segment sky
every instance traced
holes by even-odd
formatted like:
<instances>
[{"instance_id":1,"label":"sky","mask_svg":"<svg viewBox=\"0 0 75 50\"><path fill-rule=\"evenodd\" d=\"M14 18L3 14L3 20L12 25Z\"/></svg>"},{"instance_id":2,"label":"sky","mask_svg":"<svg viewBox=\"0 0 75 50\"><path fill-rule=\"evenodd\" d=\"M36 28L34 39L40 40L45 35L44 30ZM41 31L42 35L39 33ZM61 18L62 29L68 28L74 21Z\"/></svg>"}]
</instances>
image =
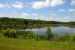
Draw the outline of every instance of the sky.
<instances>
[{"instance_id":1,"label":"sky","mask_svg":"<svg viewBox=\"0 0 75 50\"><path fill-rule=\"evenodd\" d=\"M64 22L75 21L75 0L0 0L0 17L4 17L17 18L33 19L40 20L54 21L60 21Z\"/></svg>"}]
</instances>

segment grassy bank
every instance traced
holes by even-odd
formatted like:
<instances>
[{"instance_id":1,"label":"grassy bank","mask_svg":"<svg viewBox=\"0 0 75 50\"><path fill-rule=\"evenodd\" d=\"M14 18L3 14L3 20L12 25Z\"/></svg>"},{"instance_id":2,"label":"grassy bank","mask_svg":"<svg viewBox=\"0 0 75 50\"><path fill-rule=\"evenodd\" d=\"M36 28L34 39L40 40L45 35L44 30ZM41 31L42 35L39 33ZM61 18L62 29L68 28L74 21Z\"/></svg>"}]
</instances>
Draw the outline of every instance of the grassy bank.
<instances>
[{"instance_id":1,"label":"grassy bank","mask_svg":"<svg viewBox=\"0 0 75 50\"><path fill-rule=\"evenodd\" d=\"M0 37L0 50L75 50L75 43L73 42L58 42L46 41L42 41L30 40L20 39L6 38L2 37L4 38Z\"/></svg>"}]
</instances>

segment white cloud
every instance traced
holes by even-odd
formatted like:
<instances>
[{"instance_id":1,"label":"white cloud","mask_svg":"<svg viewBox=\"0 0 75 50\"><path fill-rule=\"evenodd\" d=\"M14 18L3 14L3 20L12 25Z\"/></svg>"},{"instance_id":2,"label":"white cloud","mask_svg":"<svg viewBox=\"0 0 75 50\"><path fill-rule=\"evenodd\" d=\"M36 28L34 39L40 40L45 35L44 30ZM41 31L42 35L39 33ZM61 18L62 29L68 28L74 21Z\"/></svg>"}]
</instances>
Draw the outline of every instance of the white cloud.
<instances>
[{"instance_id":1,"label":"white cloud","mask_svg":"<svg viewBox=\"0 0 75 50\"><path fill-rule=\"evenodd\" d=\"M64 22L75 21L75 13L72 14L65 16L66 17L61 20L62 21Z\"/></svg>"},{"instance_id":2,"label":"white cloud","mask_svg":"<svg viewBox=\"0 0 75 50\"><path fill-rule=\"evenodd\" d=\"M8 4L4 4L0 3L0 8L5 8L5 7L9 8L9 5Z\"/></svg>"},{"instance_id":3,"label":"white cloud","mask_svg":"<svg viewBox=\"0 0 75 50\"><path fill-rule=\"evenodd\" d=\"M46 0L44 1L37 1L32 3L32 7L36 9L39 9L51 6L52 7L56 7L54 6L60 5L64 3L64 0Z\"/></svg>"},{"instance_id":4,"label":"white cloud","mask_svg":"<svg viewBox=\"0 0 75 50\"><path fill-rule=\"evenodd\" d=\"M4 4L0 4L0 8L4 8L6 6Z\"/></svg>"},{"instance_id":5,"label":"white cloud","mask_svg":"<svg viewBox=\"0 0 75 50\"><path fill-rule=\"evenodd\" d=\"M57 11L61 12L65 12L67 10L65 9L60 9Z\"/></svg>"},{"instance_id":6,"label":"white cloud","mask_svg":"<svg viewBox=\"0 0 75 50\"><path fill-rule=\"evenodd\" d=\"M41 14L38 16L36 17L41 20L53 21L57 20L57 16L56 18L57 14L53 13L48 13L46 14Z\"/></svg>"},{"instance_id":7,"label":"white cloud","mask_svg":"<svg viewBox=\"0 0 75 50\"><path fill-rule=\"evenodd\" d=\"M24 8L23 3L19 2L15 2L17 3L11 5L15 8L19 8L20 9Z\"/></svg>"},{"instance_id":8,"label":"white cloud","mask_svg":"<svg viewBox=\"0 0 75 50\"><path fill-rule=\"evenodd\" d=\"M56 7L54 6L60 5L64 3L64 0L51 0L51 7Z\"/></svg>"},{"instance_id":9,"label":"white cloud","mask_svg":"<svg viewBox=\"0 0 75 50\"><path fill-rule=\"evenodd\" d=\"M59 17L58 18L59 14L51 13L53 14L45 14L40 16L39 19L43 20L52 21L59 21L64 22L75 21L75 13L67 15L68 16Z\"/></svg>"},{"instance_id":10,"label":"white cloud","mask_svg":"<svg viewBox=\"0 0 75 50\"><path fill-rule=\"evenodd\" d=\"M69 12L74 12L75 10L75 9L68 9Z\"/></svg>"},{"instance_id":11,"label":"white cloud","mask_svg":"<svg viewBox=\"0 0 75 50\"><path fill-rule=\"evenodd\" d=\"M27 13L23 13L20 15L25 16L29 16L29 14Z\"/></svg>"},{"instance_id":12,"label":"white cloud","mask_svg":"<svg viewBox=\"0 0 75 50\"><path fill-rule=\"evenodd\" d=\"M42 8L47 7L49 6L49 2L41 1L39 2L33 2L32 5L33 8L38 9Z\"/></svg>"},{"instance_id":13,"label":"white cloud","mask_svg":"<svg viewBox=\"0 0 75 50\"><path fill-rule=\"evenodd\" d=\"M68 11L71 12L75 12L75 9L59 9L58 12L64 12Z\"/></svg>"},{"instance_id":14,"label":"white cloud","mask_svg":"<svg viewBox=\"0 0 75 50\"><path fill-rule=\"evenodd\" d=\"M75 0L71 0L71 5L75 5Z\"/></svg>"},{"instance_id":15,"label":"white cloud","mask_svg":"<svg viewBox=\"0 0 75 50\"><path fill-rule=\"evenodd\" d=\"M37 15L39 14L35 13L30 14L34 17L39 16Z\"/></svg>"}]
</instances>

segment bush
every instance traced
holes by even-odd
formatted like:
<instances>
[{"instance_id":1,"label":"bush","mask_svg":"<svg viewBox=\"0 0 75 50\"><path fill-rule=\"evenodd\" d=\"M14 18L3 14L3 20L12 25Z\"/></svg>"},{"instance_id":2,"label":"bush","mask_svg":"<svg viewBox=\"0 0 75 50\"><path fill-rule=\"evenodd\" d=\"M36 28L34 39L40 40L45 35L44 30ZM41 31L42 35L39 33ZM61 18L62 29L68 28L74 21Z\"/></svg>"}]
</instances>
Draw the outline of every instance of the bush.
<instances>
[{"instance_id":1,"label":"bush","mask_svg":"<svg viewBox=\"0 0 75 50\"><path fill-rule=\"evenodd\" d=\"M26 35L27 36L25 31L16 31L17 37L20 38L25 39Z\"/></svg>"},{"instance_id":2,"label":"bush","mask_svg":"<svg viewBox=\"0 0 75 50\"><path fill-rule=\"evenodd\" d=\"M16 38L17 37L16 30L14 29L6 28L8 29L3 29L2 32L3 35L7 37L11 37Z\"/></svg>"},{"instance_id":3,"label":"bush","mask_svg":"<svg viewBox=\"0 0 75 50\"><path fill-rule=\"evenodd\" d=\"M32 31L16 31L16 33L18 36L18 38L27 39L32 39L33 34Z\"/></svg>"},{"instance_id":4,"label":"bush","mask_svg":"<svg viewBox=\"0 0 75 50\"><path fill-rule=\"evenodd\" d=\"M38 42L41 38L40 39L40 35L36 34L37 35L33 35L33 39L37 40Z\"/></svg>"},{"instance_id":5,"label":"bush","mask_svg":"<svg viewBox=\"0 0 75 50\"><path fill-rule=\"evenodd\" d=\"M17 37L16 30L12 29L10 30L9 31L9 37L17 38L15 37Z\"/></svg>"},{"instance_id":6,"label":"bush","mask_svg":"<svg viewBox=\"0 0 75 50\"><path fill-rule=\"evenodd\" d=\"M70 41L71 41L75 42L75 35L73 35L75 34L71 35Z\"/></svg>"},{"instance_id":7,"label":"bush","mask_svg":"<svg viewBox=\"0 0 75 50\"><path fill-rule=\"evenodd\" d=\"M10 29L8 27L7 29L3 29L2 31L3 35L9 37L9 31Z\"/></svg>"},{"instance_id":8,"label":"bush","mask_svg":"<svg viewBox=\"0 0 75 50\"><path fill-rule=\"evenodd\" d=\"M32 31L26 31L26 35L27 33L26 38L28 39L32 39L33 34Z\"/></svg>"}]
</instances>

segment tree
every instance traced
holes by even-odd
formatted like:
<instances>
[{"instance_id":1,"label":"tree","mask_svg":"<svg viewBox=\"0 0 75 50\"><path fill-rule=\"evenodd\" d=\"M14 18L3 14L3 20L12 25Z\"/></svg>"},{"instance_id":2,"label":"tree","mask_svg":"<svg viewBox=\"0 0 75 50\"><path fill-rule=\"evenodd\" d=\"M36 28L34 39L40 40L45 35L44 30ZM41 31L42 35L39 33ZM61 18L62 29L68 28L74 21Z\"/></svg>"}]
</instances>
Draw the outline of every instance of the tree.
<instances>
[{"instance_id":1,"label":"tree","mask_svg":"<svg viewBox=\"0 0 75 50\"><path fill-rule=\"evenodd\" d=\"M47 30L44 36L46 40L48 40L52 39L53 35L53 33L52 33L50 28L47 28Z\"/></svg>"},{"instance_id":2,"label":"tree","mask_svg":"<svg viewBox=\"0 0 75 50\"><path fill-rule=\"evenodd\" d=\"M10 29L8 27L7 29L3 29L2 32L4 36L9 37L9 31Z\"/></svg>"}]
</instances>

